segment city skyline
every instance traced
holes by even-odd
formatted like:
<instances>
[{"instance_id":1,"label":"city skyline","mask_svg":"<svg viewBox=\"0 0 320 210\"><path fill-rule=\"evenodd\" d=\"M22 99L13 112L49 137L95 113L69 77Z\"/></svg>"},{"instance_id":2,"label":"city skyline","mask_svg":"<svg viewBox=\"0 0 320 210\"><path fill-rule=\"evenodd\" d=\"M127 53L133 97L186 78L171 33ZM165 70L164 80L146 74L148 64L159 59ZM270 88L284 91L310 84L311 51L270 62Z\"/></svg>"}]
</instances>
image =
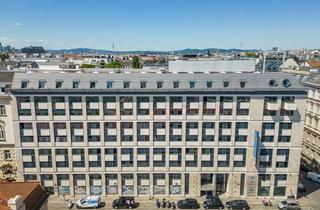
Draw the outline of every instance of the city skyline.
<instances>
[{"instance_id":1,"label":"city skyline","mask_svg":"<svg viewBox=\"0 0 320 210\"><path fill-rule=\"evenodd\" d=\"M5 45L9 44L17 48L33 45L43 46L47 49L87 48L112 50L114 42L114 49L118 51L143 50L168 51L189 48L212 48L269 49L276 46L282 49L299 49L304 48L313 49L320 48L320 43L317 38L320 34L320 29L315 28L313 23L320 19L317 9L320 3L313 0L306 1L303 7L296 1L270 1L266 3L247 0L243 1L214 2L205 0L195 2L191 1L155 1L149 2L144 0L136 1L115 1L101 2L94 4L90 1L85 0L76 2L72 0L64 3L50 0L44 2L36 0L29 1L19 0L8 1L4 0L1 6L2 10L0 16L0 42Z\"/></svg>"}]
</instances>

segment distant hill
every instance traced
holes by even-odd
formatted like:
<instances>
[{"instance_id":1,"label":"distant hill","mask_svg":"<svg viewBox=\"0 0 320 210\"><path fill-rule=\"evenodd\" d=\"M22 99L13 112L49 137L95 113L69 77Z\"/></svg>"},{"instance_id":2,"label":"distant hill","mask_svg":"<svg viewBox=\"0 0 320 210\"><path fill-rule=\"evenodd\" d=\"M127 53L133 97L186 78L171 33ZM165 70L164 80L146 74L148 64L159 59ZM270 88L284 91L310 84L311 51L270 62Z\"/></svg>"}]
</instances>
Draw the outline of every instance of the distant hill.
<instances>
[{"instance_id":1,"label":"distant hill","mask_svg":"<svg viewBox=\"0 0 320 210\"><path fill-rule=\"evenodd\" d=\"M51 50L47 50L47 52L62 53L88 54L111 54L116 53L120 54L124 53L135 54L153 54L157 55L164 54L196 54L209 52L212 53L216 52L225 53L250 52L256 52L259 50L253 49L248 49L244 50L240 49L225 49L215 48L197 49L193 49L189 48L180 50L168 51L142 51L144 50L138 51L140 50L132 51L114 51L102 49L79 48L73 48L75 49L67 49Z\"/></svg>"}]
</instances>

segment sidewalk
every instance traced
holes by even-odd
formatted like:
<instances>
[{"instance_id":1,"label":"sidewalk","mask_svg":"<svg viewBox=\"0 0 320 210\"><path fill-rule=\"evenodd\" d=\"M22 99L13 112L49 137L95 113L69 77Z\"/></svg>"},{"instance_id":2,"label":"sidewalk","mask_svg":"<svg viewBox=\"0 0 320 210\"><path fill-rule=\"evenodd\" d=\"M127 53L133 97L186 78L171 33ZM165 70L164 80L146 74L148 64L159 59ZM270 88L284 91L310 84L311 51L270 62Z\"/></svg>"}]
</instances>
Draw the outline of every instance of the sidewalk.
<instances>
[{"instance_id":1,"label":"sidewalk","mask_svg":"<svg viewBox=\"0 0 320 210\"><path fill-rule=\"evenodd\" d=\"M253 199L248 198L244 200L246 200L251 208L251 209L256 210L276 210L279 200L271 200L272 206L263 206L262 203L262 199L257 199L253 198ZM135 197L136 201L140 204L138 208L137 209L149 210L156 209L155 205L156 201L157 198L150 199L151 198L145 197ZM66 202L61 195L60 197L51 196L49 198L49 210L62 209L67 209ZM303 199L305 200L299 200L302 210L320 210L320 208L315 206L313 207L308 205L308 203L307 199ZM99 209L112 209L111 205L113 201L113 200L117 198L117 196L113 196L115 197L101 197L103 202L105 202L105 207ZM181 197L160 197L158 198L160 201L164 198L169 201L177 203L177 201L178 201L184 198ZM74 203L78 200L85 196L77 196L73 197L69 196L65 196L65 200L71 199ZM233 200L236 198L224 198L222 197L221 199L224 204L227 201ZM202 204L205 199L204 197L197 198L197 199L201 206ZM203 207L199 208L203 210ZM72 209L76 209L75 207Z\"/></svg>"}]
</instances>

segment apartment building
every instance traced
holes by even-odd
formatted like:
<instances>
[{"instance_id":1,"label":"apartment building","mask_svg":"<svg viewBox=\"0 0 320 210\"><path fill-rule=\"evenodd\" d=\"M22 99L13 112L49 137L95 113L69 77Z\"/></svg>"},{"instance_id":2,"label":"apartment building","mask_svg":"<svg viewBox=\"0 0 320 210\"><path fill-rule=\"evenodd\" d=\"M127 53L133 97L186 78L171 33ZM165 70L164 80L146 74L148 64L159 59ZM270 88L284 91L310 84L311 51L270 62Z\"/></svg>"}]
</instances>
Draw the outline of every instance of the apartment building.
<instances>
[{"instance_id":1,"label":"apartment building","mask_svg":"<svg viewBox=\"0 0 320 210\"><path fill-rule=\"evenodd\" d=\"M107 196L129 195L154 197L173 196L189 196L196 197L209 193L232 197L283 197L296 194L299 172L306 91L292 75L279 73L188 73L165 73L161 74L143 73L16 73L12 84L13 110L13 123L21 178L27 181L39 180L54 195L78 195L91 194Z\"/></svg>"},{"instance_id":2,"label":"apartment building","mask_svg":"<svg viewBox=\"0 0 320 210\"><path fill-rule=\"evenodd\" d=\"M311 167L314 171L320 172L320 126L319 121L320 117L320 82L319 77L316 76L304 82L304 84L308 89L308 93L306 110L303 145L302 152L302 161Z\"/></svg>"},{"instance_id":3,"label":"apartment building","mask_svg":"<svg viewBox=\"0 0 320 210\"><path fill-rule=\"evenodd\" d=\"M11 100L9 92L13 78L14 73L0 72L0 166L2 170L0 170L0 179L10 178L11 179L16 179L16 162L15 143L14 139L13 130L11 108Z\"/></svg>"}]
</instances>

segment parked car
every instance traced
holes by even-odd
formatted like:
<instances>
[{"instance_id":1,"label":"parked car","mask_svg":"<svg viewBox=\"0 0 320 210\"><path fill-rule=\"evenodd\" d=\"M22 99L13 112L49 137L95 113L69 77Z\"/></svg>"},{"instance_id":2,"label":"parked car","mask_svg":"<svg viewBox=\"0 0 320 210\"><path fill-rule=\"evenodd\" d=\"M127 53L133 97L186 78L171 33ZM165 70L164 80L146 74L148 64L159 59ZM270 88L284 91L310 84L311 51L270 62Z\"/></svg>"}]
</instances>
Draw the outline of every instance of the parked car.
<instances>
[{"instance_id":1,"label":"parked car","mask_svg":"<svg viewBox=\"0 0 320 210\"><path fill-rule=\"evenodd\" d=\"M312 171L311 168L311 167L304 163L303 162L300 166L300 170L303 171L308 172Z\"/></svg>"},{"instance_id":2,"label":"parked car","mask_svg":"<svg viewBox=\"0 0 320 210\"><path fill-rule=\"evenodd\" d=\"M135 208L139 205L135 202L134 197L119 197L119 198L114 200L112 204L112 206L115 210L116 209Z\"/></svg>"},{"instance_id":3,"label":"parked car","mask_svg":"<svg viewBox=\"0 0 320 210\"><path fill-rule=\"evenodd\" d=\"M289 199L279 202L278 207L281 210L301 210L299 203L295 200L293 199Z\"/></svg>"},{"instance_id":4,"label":"parked car","mask_svg":"<svg viewBox=\"0 0 320 210\"><path fill-rule=\"evenodd\" d=\"M177 206L179 207L177 208L184 209L196 209L200 208L200 206L197 201L196 199L188 198L183 200L178 201Z\"/></svg>"},{"instance_id":5,"label":"parked car","mask_svg":"<svg viewBox=\"0 0 320 210\"><path fill-rule=\"evenodd\" d=\"M234 201L230 201L226 202L226 207L229 209L241 209L246 210L244 209L249 209L249 207L248 203L244 200L232 200Z\"/></svg>"},{"instance_id":6,"label":"parked car","mask_svg":"<svg viewBox=\"0 0 320 210\"><path fill-rule=\"evenodd\" d=\"M298 185L298 190L301 194L302 193L306 192L305 185L304 187L303 183L299 182Z\"/></svg>"},{"instance_id":7,"label":"parked car","mask_svg":"<svg viewBox=\"0 0 320 210\"><path fill-rule=\"evenodd\" d=\"M310 181L316 182L320 184L320 175L316 173L312 172L308 172L307 177L307 179L312 180Z\"/></svg>"},{"instance_id":8,"label":"parked car","mask_svg":"<svg viewBox=\"0 0 320 210\"><path fill-rule=\"evenodd\" d=\"M76 207L80 209L89 208L97 208L101 206L101 200L100 196L85 196L87 197L81 198L81 199L77 201L76 206Z\"/></svg>"},{"instance_id":9,"label":"parked car","mask_svg":"<svg viewBox=\"0 0 320 210\"><path fill-rule=\"evenodd\" d=\"M205 201L204 200L203 207L206 209L224 209L224 206L222 202L218 196L211 196L210 198Z\"/></svg>"}]
</instances>

